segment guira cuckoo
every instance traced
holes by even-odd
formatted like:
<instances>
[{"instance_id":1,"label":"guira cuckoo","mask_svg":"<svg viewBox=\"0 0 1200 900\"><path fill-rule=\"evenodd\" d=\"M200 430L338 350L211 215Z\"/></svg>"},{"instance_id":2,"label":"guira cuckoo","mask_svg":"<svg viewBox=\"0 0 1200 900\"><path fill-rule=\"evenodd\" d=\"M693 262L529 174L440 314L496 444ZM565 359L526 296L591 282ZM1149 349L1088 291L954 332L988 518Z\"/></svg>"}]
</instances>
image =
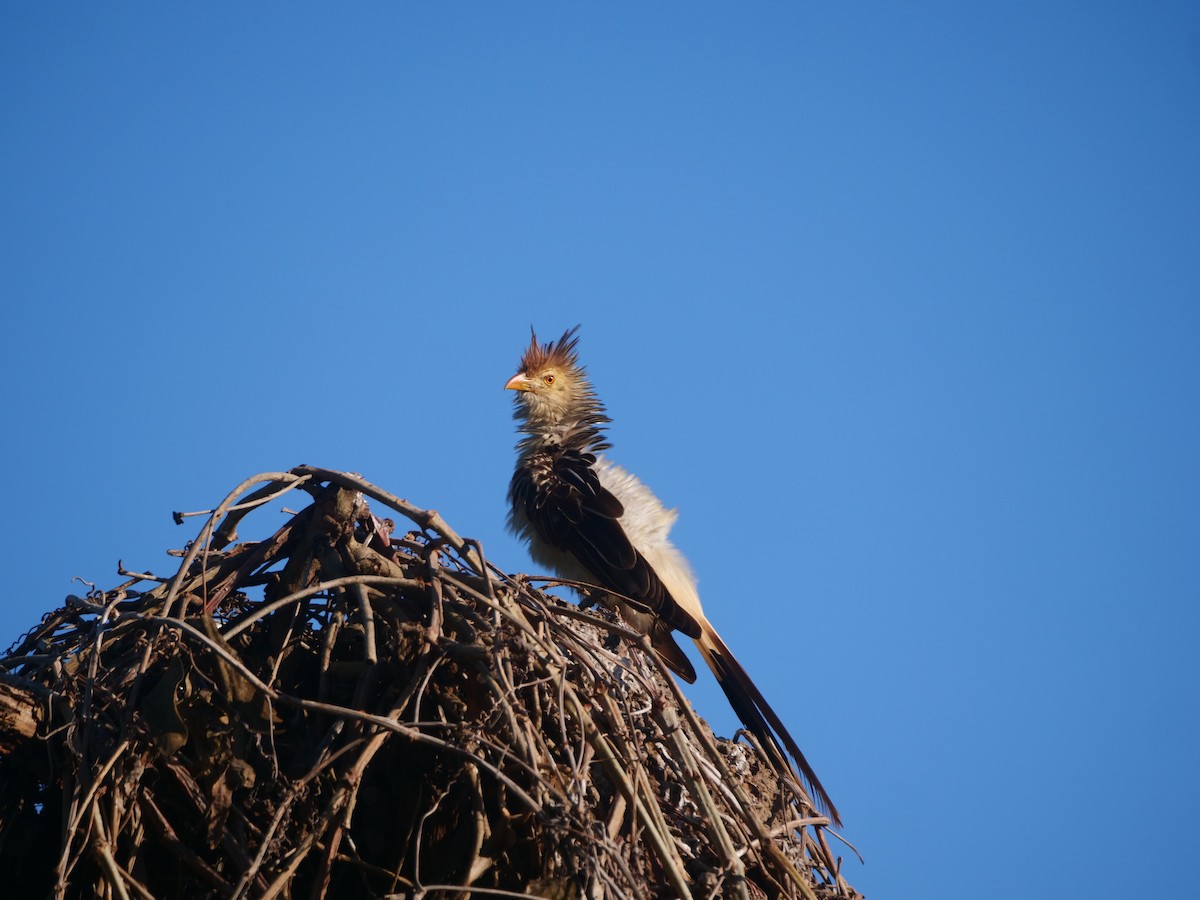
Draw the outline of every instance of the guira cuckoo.
<instances>
[{"instance_id":1,"label":"guira cuckoo","mask_svg":"<svg viewBox=\"0 0 1200 900\"><path fill-rule=\"evenodd\" d=\"M666 665L690 683L696 680L696 671L673 637L674 630L692 638L744 726L754 734L776 767L791 772L783 747L795 761L813 800L838 825L839 814L791 735L704 614L690 565L668 537L678 511L668 510L641 481L600 454L609 448L603 430L609 419L577 357L577 327L567 331L556 341L539 345L535 333L519 362L518 371L504 386L515 391L514 415L521 433L517 464L509 489L509 529L528 542L532 559L564 578L602 587L601 601L617 609L629 626L649 636L652 646Z\"/></svg>"}]
</instances>

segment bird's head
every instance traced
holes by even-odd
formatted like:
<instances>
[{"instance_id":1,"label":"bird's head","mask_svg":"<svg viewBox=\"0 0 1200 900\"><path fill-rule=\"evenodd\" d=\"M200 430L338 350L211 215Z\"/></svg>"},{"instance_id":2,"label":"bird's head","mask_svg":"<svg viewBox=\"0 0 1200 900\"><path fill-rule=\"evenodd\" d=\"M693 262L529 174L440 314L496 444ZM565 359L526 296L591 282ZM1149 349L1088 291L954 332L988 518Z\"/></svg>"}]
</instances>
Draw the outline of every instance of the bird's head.
<instances>
[{"instance_id":1,"label":"bird's head","mask_svg":"<svg viewBox=\"0 0 1200 900\"><path fill-rule=\"evenodd\" d=\"M607 421L576 353L578 325L566 331L557 341L539 344L535 333L519 361L517 373L508 380L504 388L515 391L515 416L524 423L524 430L534 433L542 433L563 427L579 425L597 425Z\"/></svg>"}]
</instances>

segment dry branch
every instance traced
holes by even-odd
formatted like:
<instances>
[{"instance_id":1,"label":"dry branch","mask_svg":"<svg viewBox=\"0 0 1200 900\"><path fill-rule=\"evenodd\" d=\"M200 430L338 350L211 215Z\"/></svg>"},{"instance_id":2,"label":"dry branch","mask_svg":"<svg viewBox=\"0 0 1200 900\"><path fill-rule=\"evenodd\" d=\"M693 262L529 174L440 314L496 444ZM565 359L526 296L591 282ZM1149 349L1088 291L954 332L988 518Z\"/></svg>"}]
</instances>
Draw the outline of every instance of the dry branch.
<instances>
[{"instance_id":1,"label":"dry branch","mask_svg":"<svg viewBox=\"0 0 1200 900\"><path fill-rule=\"evenodd\" d=\"M460 537L439 517L349 474L302 467L247 479L209 514L173 578L120 571L130 579L113 589L67 599L0 659L0 860L11 895L67 897L323 897L450 896L641 897L854 897L803 789L779 779L751 746L714 739L638 636L601 612L584 611L488 565L478 544ZM262 540L238 542L237 530L285 491L312 501ZM393 536L394 523L371 513L370 502L408 519L412 529Z\"/></svg>"}]
</instances>

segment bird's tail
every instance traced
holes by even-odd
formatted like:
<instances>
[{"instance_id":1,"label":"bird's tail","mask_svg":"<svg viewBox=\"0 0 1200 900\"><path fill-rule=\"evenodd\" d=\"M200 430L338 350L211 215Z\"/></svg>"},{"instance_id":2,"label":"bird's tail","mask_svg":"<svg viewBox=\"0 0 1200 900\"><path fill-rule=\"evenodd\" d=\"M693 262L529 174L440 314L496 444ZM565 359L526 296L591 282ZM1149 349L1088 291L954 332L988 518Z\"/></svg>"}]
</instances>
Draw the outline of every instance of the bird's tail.
<instances>
[{"instance_id":1,"label":"bird's tail","mask_svg":"<svg viewBox=\"0 0 1200 900\"><path fill-rule=\"evenodd\" d=\"M655 614L639 610L620 599L614 598L622 618L635 629L649 636L653 648L664 664L687 682L693 684L696 680L696 672L691 662L675 640L672 626Z\"/></svg>"},{"instance_id":2,"label":"bird's tail","mask_svg":"<svg viewBox=\"0 0 1200 900\"><path fill-rule=\"evenodd\" d=\"M775 763L783 770L793 771L784 752L785 747L797 765L804 785L819 810L827 815L834 825L841 826L840 817L834 805L793 738L747 673L709 622L703 621L701 637L696 640L702 656L716 678L734 711L748 731L757 738L768 755L776 755Z\"/></svg>"}]
</instances>

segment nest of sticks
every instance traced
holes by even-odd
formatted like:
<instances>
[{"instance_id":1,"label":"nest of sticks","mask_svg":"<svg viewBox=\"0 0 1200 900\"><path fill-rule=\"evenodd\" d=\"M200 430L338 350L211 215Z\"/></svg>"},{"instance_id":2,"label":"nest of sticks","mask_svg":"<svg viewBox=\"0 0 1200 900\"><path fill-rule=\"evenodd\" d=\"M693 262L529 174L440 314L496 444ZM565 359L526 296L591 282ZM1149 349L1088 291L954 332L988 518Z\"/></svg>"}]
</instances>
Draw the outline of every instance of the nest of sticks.
<instances>
[{"instance_id":1,"label":"nest of sticks","mask_svg":"<svg viewBox=\"0 0 1200 900\"><path fill-rule=\"evenodd\" d=\"M0 659L0 859L7 895L39 897L339 897L536 895L546 897L856 897L831 849L827 827L798 784L778 777L753 745L713 738L643 640L601 610L580 609L489 565L478 543L459 537L441 518L346 473L303 467L248 479L211 513L171 578L121 570L123 585L68 598ZM264 540L238 541L244 517L282 496L301 508Z\"/></svg>"}]
</instances>

